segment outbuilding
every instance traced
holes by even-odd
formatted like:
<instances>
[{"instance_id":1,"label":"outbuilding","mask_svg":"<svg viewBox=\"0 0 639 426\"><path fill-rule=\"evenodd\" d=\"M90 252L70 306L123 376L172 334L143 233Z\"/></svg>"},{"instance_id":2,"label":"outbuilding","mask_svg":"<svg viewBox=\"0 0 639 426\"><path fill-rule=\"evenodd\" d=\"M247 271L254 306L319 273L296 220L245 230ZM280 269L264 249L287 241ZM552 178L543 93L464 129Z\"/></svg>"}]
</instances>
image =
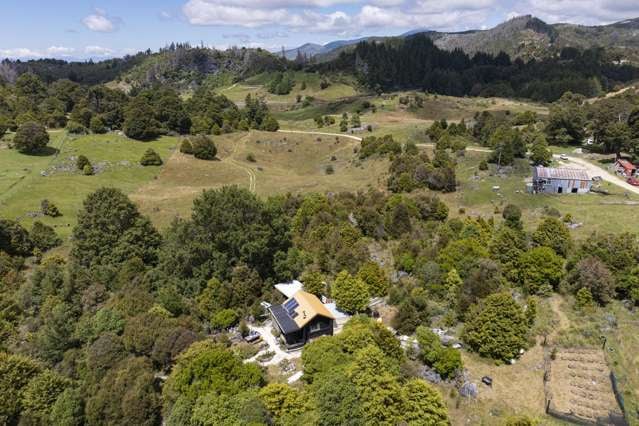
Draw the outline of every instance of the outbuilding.
<instances>
[{"instance_id":1,"label":"outbuilding","mask_svg":"<svg viewBox=\"0 0 639 426\"><path fill-rule=\"evenodd\" d=\"M592 180L589 176L586 170L581 169L559 168L549 168L540 166L533 169L532 193L545 193L560 194L571 193L575 194L588 193L592 186Z\"/></svg>"},{"instance_id":2,"label":"outbuilding","mask_svg":"<svg viewBox=\"0 0 639 426\"><path fill-rule=\"evenodd\" d=\"M618 159L615 163L615 170L622 175L627 178L635 176L637 171L637 167L629 161L624 159Z\"/></svg>"}]
</instances>

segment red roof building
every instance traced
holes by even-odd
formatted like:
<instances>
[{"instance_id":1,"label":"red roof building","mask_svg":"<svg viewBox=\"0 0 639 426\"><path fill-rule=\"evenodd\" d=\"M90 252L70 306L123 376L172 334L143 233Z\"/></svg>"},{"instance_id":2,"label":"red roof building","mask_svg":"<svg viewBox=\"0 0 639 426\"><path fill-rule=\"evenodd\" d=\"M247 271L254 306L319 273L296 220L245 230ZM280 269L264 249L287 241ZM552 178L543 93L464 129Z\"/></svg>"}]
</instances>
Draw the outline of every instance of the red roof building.
<instances>
[{"instance_id":1,"label":"red roof building","mask_svg":"<svg viewBox=\"0 0 639 426\"><path fill-rule=\"evenodd\" d=\"M637 167L633 164L627 160L623 159L618 159L615 163L615 170L626 177L631 177L635 175L637 171Z\"/></svg>"}]
</instances>

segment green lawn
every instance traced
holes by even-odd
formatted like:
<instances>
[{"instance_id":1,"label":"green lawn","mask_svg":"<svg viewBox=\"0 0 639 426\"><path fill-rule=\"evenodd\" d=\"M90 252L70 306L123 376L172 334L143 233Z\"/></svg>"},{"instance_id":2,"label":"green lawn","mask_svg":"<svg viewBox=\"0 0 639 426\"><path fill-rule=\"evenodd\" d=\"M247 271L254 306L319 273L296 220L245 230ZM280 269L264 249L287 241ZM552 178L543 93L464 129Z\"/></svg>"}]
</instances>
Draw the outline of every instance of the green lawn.
<instances>
[{"instance_id":1,"label":"green lawn","mask_svg":"<svg viewBox=\"0 0 639 426\"><path fill-rule=\"evenodd\" d=\"M159 173L160 167L143 167L139 165L139 160L147 148L154 148L166 162L178 140L173 137L165 137L149 142L138 142L116 134L94 135L74 138L67 136L65 132L52 132L50 147L58 150L57 154L45 156L32 156L21 154L14 150L2 149L0 156L0 217L19 220L25 227L30 228L34 220L39 220L54 227L62 237L67 237L76 221L77 212L86 196L100 187L108 186L120 188L127 193L134 191L142 184L153 179ZM68 170L66 166L70 166L74 163L70 158L81 154L87 156L94 166L103 170L92 176L85 176L75 170ZM64 216L57 218L43 217L33 218L32 212L38 212L41 200L46 198L57 205ZM47 171L47 176L40 175L42 171ZM56 168L64 167L51 173Z\"/></svg>"},{"instance_id":2,"label":"green lawn","mask_svg":"<svg viewBox=\"0 0 639 426\"><path fill-rule=\"evenodd\" d=\"M288 95L278 95L272 94L267 91L266 86L272 79L275 74L269 73L263 73L241 82L220 88L219 92L223 94L236 103L243 103L247 94L260 96L265 98L267 102L273 106L278 105L295 105L297 94L303 97L310 96L320 100L328 101L357 95L357 91L355 87L355 81L350 77L338 75L333 75L329 77L330 85L324 89L320 88L320 74L301 72L294 72L293 77L296 84ZM306 90L301 89L303 81L306 83Z\"/></svg>"}]
</instances>

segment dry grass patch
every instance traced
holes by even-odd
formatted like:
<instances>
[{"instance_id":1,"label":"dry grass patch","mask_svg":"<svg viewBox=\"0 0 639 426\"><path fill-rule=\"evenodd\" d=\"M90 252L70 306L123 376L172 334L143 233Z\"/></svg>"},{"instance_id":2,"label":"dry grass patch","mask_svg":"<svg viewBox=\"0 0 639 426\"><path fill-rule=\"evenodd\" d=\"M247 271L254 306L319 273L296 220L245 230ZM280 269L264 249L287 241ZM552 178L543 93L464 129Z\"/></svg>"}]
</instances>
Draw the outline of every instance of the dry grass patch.
<instances>
[{"instance_id":1,"label":"dry grass patch","mask_svg":"<svg viewBox=\"0 0 639 426\"><path fill-rule=\"evenodd\" d=\"M384 188L388 166L388 160L358 161L355 151L360 142L343 137L288 134L260 132L230 134L214 137L218 152L218 161L202 161L175 151L156 179L150 182L130 196L140 207L141 211L150 216L159 227L166 226L177 215L184 217L189 216L193 200L202 190L230 185L237 185L251 190L262 196L291 193L359 191L369 187Z\"/></svg>"}]
</instances>

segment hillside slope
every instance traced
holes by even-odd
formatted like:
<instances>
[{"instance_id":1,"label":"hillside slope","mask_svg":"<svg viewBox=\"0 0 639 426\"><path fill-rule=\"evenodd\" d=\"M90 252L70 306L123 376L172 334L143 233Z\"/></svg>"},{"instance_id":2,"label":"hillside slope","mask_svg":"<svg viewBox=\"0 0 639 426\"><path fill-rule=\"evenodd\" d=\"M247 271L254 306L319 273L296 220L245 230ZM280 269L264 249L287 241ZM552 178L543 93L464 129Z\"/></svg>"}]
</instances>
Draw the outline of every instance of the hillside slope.
<instances>
[{"instance_id":1,"label":"hillside slope","mask_svg":"<svg viewBox=\"0 0 639 426\"><path fill-rule=\"evenodd\" d=\"M525 15L507 21L487 30L473 30L461 32L441 32L425 30L413 30L396 37L387 37L387 39L412 37L418 34L424 34L431 38L438 47L447 50L460 49L469 54L480 52L495 54L503 51L513 58L532 59L541 59L556 55L565 47L574 47L582 49L598 46L605 48L611 59L639 62L639 18L627 20L604 26L587 26L567 23L549 24L531 15ZM358 41L374 39L368 38L338 43L334 49L331 43L325 45L320 53L316 54L316 59L321 62L333 59L343 51L352 50Z\"/></svg>"}]
</instances>

